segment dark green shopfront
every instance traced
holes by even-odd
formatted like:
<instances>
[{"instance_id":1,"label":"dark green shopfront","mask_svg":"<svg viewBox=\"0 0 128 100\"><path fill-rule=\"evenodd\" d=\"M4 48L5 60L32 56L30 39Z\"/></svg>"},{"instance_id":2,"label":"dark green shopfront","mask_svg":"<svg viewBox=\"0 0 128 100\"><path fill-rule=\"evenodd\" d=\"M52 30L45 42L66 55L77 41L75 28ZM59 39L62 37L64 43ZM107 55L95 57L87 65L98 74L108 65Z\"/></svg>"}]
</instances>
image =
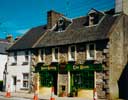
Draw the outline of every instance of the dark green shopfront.
<instances>
[{"instance_id":1,"label":"dark green shopfront","mask_svg":"<svg viewBox=\"0 0 128 100\"><path fill-rule=\"evenodd\" d=\"M102 71L102 64L93 64L89 62L89 63L82 64L76 65L75 63L71 62L67 63L63 63L61 64L55 63L50 64L52 65L44 65L39 63L35 69L36 73L39 73L40 79L40 87L54 87L54 93L59 96L77 96L78 94L78 90L82 89L87 90L93 90L94 88L95 80L95 76L94 72L97 72Z\"/></svg>"}]
</instances>

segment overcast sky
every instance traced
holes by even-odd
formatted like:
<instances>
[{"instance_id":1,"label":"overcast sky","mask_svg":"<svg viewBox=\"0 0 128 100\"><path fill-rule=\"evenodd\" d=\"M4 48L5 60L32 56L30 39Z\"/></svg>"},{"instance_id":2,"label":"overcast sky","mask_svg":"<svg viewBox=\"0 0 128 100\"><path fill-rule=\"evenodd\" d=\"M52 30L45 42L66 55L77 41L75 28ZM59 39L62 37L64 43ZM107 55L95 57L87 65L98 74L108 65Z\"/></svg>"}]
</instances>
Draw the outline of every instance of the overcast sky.
<instances>
[{"instance_id":1,"label":"overcast sky","mask_svg":"<svg viewBox=\"0 0 128 100\"><path fill-rule=\"evenodd\" d=\"M64 14L68 17L71 18L73 18L86 15L90 8L95 8L102 11L114 8L114 0L0 0L0 38L5 38L7 34L12 34L14 37L21 36L27 31L31 28L36 26L40 26L41 25L46 24L47 20L46 19L47 11L51 10L52 9Z\"/></svg>"}]
</instances>

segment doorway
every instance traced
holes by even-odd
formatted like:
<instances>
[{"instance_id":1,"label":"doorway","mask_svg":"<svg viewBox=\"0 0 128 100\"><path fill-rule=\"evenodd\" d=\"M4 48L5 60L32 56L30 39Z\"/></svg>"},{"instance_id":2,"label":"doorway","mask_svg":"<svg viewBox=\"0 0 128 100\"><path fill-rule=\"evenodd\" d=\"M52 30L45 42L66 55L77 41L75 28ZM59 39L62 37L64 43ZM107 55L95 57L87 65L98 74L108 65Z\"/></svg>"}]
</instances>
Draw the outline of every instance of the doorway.
<instances>
[{"instance_id":1,"label":"doorway","mask_svg":"<svg viewBox=\"0 0 128 100\"><path fill-rule=\"evenodd\" d=\"M12 76L12 91L15 92L16 92L17 79L17 77L16 76Z\"/></svg>"}]
</instances>

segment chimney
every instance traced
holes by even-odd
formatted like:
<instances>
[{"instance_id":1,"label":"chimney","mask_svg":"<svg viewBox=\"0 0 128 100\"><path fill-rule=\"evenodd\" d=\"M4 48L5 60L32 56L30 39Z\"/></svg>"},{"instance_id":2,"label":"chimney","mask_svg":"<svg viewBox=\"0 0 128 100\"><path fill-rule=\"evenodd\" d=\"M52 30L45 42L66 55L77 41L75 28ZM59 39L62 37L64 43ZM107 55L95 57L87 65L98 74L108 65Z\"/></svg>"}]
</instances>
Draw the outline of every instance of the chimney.
<instances>
[{"instance_id":1,"label":"chimney","mask_svg":"<svg viewBox=\"0 0 128 100\"><path fill-rule=\"evenodd\" d=\"M63 15L59 13L52 10L50 10L49 12L48 10L47 17L47 28L50 29L55 25L58 19L62 16L63 16Z\"/></svg>"},{"instance_id":2,"label":"chimney","mask_svg":"<svg viewBox=\"0 0 128 100\"><path fill-rule=\"evenodd\" d=\"M7 35L6 40L9 42L13 42L13 36L11 35Z\"/></svg>"},{"instance_id":3,"label":"chimney","mask_svg":"<svg viewBox=\"0 0 128 100\"><path fill-rule=\"evenodd\" d=\"M128 0L115 0L115 13L123 13L128 15Z\"/></svg>"}]
</instances>

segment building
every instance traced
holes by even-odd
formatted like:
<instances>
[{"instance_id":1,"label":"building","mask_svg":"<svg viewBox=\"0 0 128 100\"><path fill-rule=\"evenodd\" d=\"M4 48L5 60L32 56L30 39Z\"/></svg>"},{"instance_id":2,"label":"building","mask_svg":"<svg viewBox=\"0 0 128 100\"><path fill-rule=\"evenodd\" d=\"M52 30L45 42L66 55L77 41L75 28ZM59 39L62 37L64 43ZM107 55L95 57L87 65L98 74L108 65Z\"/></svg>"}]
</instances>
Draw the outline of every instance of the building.
<instances>
[{"instance_id":1,"label":"building","mask_svg":"<svg viewBox=\"0 0 128 100\"><path fill-rule=\"evenodd\" d=\"M7 75L6 86L10 85L11 91L11 92L24 91L29 91L30 89L32 84L29 83L31 83L30 78L31 78L30 75L31 73L30 72L31 68L30 70L31 62L31 54L32 48L33 46L36 42L42 35L42 34L45 30L45 26L38 26L40 27L36 27L31 29L23 36L16 41L8 50L9 58L8 56L7 71L8 74Z\"/></svg>"},{"instance_id":2,"label":"building","mask_svg":"<svg viewBox=\"0 0 128 100\"><path fill-rule=\"evenodd\" d=\"M4 90L3 89L4 82L3 84L4 77L4 73L6 64L7 63L8 55L6 51L6 48L7 50L10 44L6 39L0 39L0 70L1 68L0 73L0 91Z\"/></svg>"},{"instance_id":3,"label":"building","mask_svg":"<svg viewBox=\"0 0 128 100\"><path fill-rule=\"evenodd\" d=\"M81 17L73 19L70 19L59 13L52 10L48 12L47 21L47 25L35 28L31 30L19 40L8 50L10 55L8 65L8 75L7 84L11 83L12 91L16 87L16 91L23 89L24 85L28 84L27 87L29 87L30 83L37 87L39 93L43 95L50 95L51 91L51 87L54 87L54 91L56 95L61 96L74 96L88 98L93 98L93 92L94 88L96 88L99 99L114 100L119 99L117 98L127 99L128 88L126 83L128 83L127 79L128 55L128 44L127 40L128 34L128 30L127 26L128 22L128 10L127 8L128 4L128 0L115 0L115 8L105 12L98 11L94 9L91 9L86 16ZM25 59L25 51L29 51L28 55L30 56L28 61L30 63L26 66L21 65ZM14 65L12 65L12 62L18 62ZM26 84L26 78L29 81ZM23 76L27 74L27 76Z\"/></svg>"}]
</instances>

